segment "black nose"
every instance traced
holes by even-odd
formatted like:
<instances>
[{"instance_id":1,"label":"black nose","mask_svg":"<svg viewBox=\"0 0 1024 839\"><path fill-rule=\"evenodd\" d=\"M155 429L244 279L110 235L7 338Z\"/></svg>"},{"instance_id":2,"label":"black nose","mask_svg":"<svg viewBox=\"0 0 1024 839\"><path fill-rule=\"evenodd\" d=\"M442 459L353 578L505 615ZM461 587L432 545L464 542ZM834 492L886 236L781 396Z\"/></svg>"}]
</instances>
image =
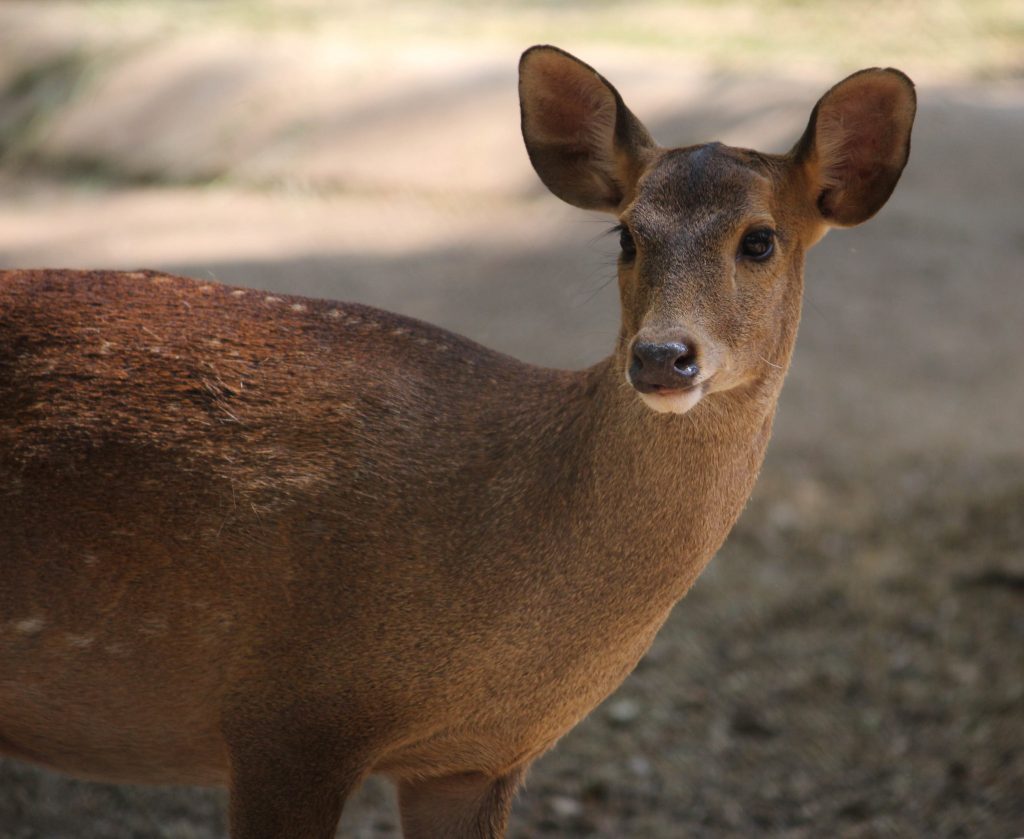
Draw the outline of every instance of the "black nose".
<instances>
[{"instance_id":1,"label":"black nose","mask_svg":"<svg viewBox=\"0 0 1024 839\"><path fill-rule=\"evenodd\" d=\"M682 389L692 385L699 373L696 348L692 340L661 343L638 341L634 344L629 374L634 387L642 393L649 393L664 389Z\"/></svg>"}]
</instances>

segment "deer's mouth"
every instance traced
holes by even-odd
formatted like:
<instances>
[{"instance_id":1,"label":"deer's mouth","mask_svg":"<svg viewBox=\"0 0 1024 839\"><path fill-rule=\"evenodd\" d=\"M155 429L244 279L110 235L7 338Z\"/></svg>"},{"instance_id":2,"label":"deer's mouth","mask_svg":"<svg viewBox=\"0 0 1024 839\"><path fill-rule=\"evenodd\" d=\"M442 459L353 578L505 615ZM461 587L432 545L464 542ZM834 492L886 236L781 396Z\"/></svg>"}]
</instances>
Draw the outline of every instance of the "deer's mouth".
<instances>
[{"instance_id":1,"label":"deer's mouth","mask_svg":"<svg viewBox=\"0 0 1024 839\"><path fill-rule=\"evenodd\" d=\"M641 394L651 394L671 396L677 394L685 393L702 388L702 383L695 384L683 387L676 387L658 384L642 382L632 382L634 388Z\"/></svg>"},{"instance_id":2,"label":"deer's mouth","mask_svg":"<svg viewBox=\"0 0 1024 839\"><path fill-rule=\"evenodd\" d=\"M683 388L673 388L661 385L653 385L647 384L642 387L634 385L642 401L652 410L659 413L668 413L683 414L695 407L706 393L705 383L699 383Z\"/></svg>"}]
</instances>

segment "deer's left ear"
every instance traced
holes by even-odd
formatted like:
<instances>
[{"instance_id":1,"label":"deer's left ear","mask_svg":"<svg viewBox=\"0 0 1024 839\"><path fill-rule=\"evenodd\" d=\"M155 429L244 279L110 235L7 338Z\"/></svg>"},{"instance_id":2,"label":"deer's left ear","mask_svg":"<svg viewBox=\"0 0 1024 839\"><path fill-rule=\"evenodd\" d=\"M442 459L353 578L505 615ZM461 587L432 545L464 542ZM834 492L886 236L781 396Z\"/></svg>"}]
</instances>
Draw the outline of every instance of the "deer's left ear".
<instances>
[{"instance_id":1,"label":"deer's left ear","mask_svg":"<svg viewBox=\"0 0 1024 839\"><path fill-rule=\"evenodd\" d=\"M803 167L812 193L810 197L825 223L834 226L852 226L869 219L884 205L898 182L909 155L911 131L916 111L916 97L912 81L899 70L874 68L855 73L828 91L815 106L805 133L791 153L796 163Z\"/></svg>"}]
</instances>

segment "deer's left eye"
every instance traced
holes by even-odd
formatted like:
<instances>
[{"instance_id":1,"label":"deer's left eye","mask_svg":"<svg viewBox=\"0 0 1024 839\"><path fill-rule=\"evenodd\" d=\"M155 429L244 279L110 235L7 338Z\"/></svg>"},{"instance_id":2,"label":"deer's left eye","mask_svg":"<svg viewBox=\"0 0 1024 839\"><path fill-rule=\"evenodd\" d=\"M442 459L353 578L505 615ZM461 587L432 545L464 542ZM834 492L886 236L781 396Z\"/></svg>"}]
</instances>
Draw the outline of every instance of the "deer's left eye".
<instances>
[{"instance_id":1,"label":"deer's left eye","mask_svg":"<svg viewBox=\"0 0 1024 839\"><path fill-rule=\"evenodd\" d=\"M773 253L775 237L774 231L766 228L762 228L749 232L743 237L740 247L740 255L758 262L766 259Z\"/></svg>"}]
</instances>

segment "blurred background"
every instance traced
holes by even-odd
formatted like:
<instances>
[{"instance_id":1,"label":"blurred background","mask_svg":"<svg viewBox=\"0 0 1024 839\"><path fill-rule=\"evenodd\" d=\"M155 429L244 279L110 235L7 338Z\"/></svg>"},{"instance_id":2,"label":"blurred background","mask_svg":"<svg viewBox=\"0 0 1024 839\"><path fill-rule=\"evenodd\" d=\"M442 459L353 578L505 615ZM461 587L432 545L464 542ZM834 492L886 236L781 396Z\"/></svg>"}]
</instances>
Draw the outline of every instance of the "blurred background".
<instances>
[{"instance_id":1,"label":"blurred background","mask_svg":"<svg viewBox=\"0 0 1024 839\"><path fill-rule=\"evenodd\" d=\"M831 233L809 259L802 333L761 482L735 532L624 686L536 766L516 806L510 837L1013 837L1024 835L1024 6L1016 0L673 2L355 2L319 0L0 2L0 267L145 267L279 291L365 302L430 320L532 362L571 368L591 364L611 350L618 317L610 220L563 206L539 185L521 145L516 94L517 55L534 42L556 43L598 67L664 145L717 140L774 152L791 146L821 92L851 71L873 65L900 67L918 82L920 107L909 167L888 206L863 228ZM226 829L221 792L87 785L11 762L0 762L0 838L222 837ZM390 789L372 779L346 809L343 836L387 839L400 835Z\"/></svg>"}]
</instances>

